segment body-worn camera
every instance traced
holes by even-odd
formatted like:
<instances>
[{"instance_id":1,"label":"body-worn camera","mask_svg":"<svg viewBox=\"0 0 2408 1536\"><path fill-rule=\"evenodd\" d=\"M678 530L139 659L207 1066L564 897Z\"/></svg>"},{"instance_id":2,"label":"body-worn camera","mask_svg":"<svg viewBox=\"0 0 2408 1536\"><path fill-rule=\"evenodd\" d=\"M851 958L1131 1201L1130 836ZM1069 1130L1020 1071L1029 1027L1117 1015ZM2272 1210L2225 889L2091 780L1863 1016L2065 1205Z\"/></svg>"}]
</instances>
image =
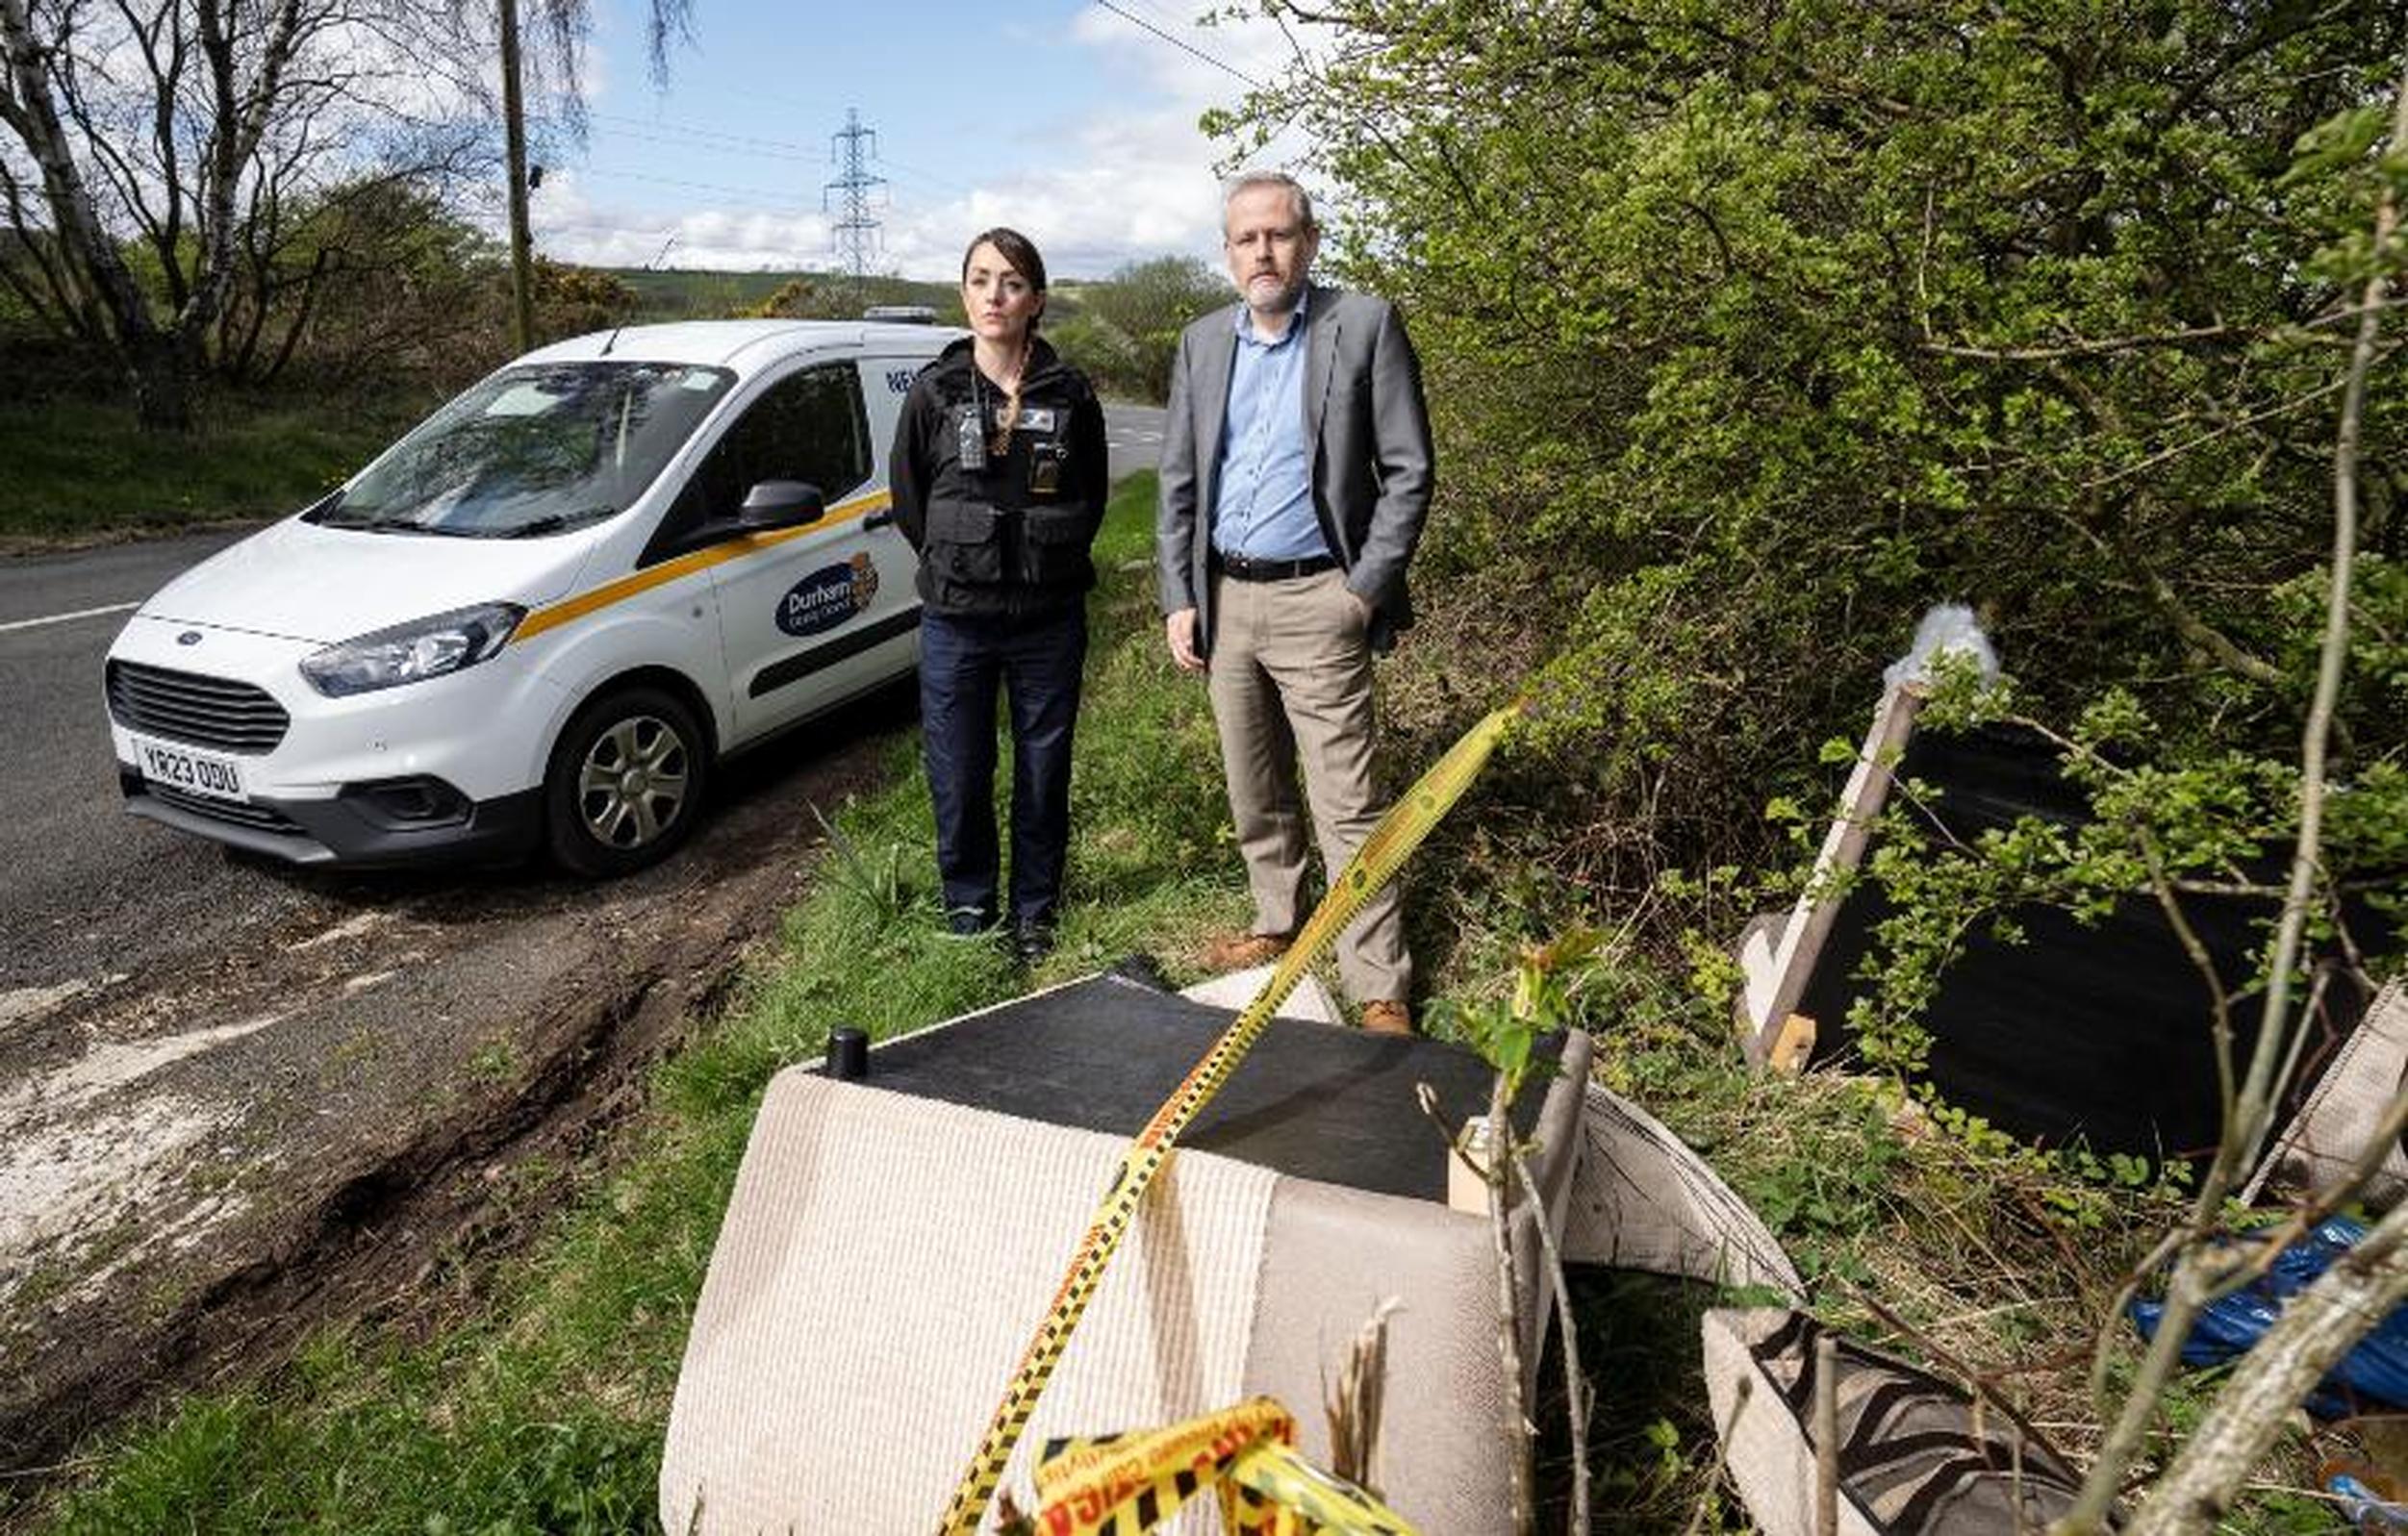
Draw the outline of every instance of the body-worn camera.
<instances>
[{"instance_id":1,"label":"body-worn camera","mask_svg":"<svg viewBox=\"0 0 2408 1536\"><path fill-rule=\"evenodd\" d=\"M987 447L982 419L983 412L974 404L960 410L956 418L956 444L959 466L966 471L983 471L987 464Z\"/></svg>"},{"instance_id":2,"label":"body-worn camera","mask_svg":"<svg viewBox=\"0 0 2408 1536\"><path fill-rule=\"evenodd\" d=\"M1028 489L1033 495L1052 498L1060 492L1063 466L1068 457L1067 445L1055 441L1035 443L1030 454Z\"/></svg>"}]
</instances>

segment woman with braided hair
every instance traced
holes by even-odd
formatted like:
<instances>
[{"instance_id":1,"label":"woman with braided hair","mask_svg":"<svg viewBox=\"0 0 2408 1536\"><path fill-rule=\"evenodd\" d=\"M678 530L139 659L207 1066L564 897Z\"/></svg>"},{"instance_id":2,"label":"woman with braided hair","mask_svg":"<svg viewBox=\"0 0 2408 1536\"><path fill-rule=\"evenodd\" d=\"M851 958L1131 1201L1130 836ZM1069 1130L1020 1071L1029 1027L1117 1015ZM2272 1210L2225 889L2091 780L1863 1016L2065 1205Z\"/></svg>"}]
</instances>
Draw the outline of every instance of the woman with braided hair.
<instances>
[{"instance_id":1,"label":"woman with braided hair","mask_svg":"<svg viewBox=\"0 0 2408 1536\"><path fill-rule=\"evenodd\" d=\"M1109 491L1103 414L1088 381L1035 333L1046 303L1046 270L1036 247L1021 233L997 227L973 239L962 261L961 298L972 336L950 346L915 380L902 409L890 460L896 523L922 557L917 587L923 603L921 690L925 758L934 810L940 881L949 925L957 934L984 933L1002 921L1015 955L1031 964L1051 951L1067 851L1072 743L1086 645L1085 595L1096 580L1089 553ZM1009 906L1000 906L1001 859L992 802L998 690L1008 699L1012 745Z\"/></svg>"}]
</instances>

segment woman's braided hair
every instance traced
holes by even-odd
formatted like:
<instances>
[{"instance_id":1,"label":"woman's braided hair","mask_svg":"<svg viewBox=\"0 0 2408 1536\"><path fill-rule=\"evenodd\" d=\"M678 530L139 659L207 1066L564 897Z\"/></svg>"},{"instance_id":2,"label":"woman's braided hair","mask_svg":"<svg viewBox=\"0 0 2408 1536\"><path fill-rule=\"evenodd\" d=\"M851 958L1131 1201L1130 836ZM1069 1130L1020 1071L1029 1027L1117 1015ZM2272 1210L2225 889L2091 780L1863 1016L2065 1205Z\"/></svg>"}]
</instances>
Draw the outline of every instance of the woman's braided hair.
<instances>
[{"instance_id":1,"label":"woman's braided hair","mask_svg":"<svg viewBox=\"0 0 2408 1536\"><path fill-rule=\"evenodd\" d=\"M1041 300L1038 314L1031 316L1024 339L1020 369L1016 370L1006 398L1001 427L990 436L990 452L1000 456L1007 453L1020 414L1023 388L1031 343L1042 315L1042 300L1049 287L1043 259L1031 239L1008 227L995 227L974 237L965 249L962 264L962 279L966 282L973 257L979 245L991 243L1014 272L1026 280Z\"/></svg>"}]
</instances>

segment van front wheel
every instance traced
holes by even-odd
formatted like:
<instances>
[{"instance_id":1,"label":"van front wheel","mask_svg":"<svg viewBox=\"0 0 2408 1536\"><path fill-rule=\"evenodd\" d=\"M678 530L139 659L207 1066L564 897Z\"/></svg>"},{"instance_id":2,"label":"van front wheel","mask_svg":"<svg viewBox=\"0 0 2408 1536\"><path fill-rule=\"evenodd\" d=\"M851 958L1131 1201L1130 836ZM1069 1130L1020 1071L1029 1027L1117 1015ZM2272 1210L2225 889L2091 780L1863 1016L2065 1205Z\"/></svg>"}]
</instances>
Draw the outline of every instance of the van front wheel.
<instances>
[{"instance_id":1,"label":"van front wheel","mask_svg":"<svg viewBox=\"0 0 2408 1536\"><path fill-rule=\"evenodd\" d=\"M613 877L634 872L667 856L686 838L698 815L709 768L703 738L692 714L677 698L656 688L631 687L603 695L575 716L554 747L545 783L547 843L554 859L568 870L590 877Z\"/></svg>"}]
</instances>

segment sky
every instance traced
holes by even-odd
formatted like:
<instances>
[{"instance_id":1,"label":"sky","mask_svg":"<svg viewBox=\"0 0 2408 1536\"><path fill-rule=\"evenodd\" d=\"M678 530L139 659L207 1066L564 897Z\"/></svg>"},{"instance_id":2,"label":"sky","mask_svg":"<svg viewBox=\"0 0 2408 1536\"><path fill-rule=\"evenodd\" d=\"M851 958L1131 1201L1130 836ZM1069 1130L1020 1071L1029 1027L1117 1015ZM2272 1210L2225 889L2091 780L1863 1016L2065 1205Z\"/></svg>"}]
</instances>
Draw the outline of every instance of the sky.
<instances>
[{"instance_id":1,"label":"sky","mask_svg":"<svg viewBox=\"0 0 2408 1536\"><path fill-rule=\"evenodd\" d=\"M1195 24L1197 0L1027 0L1009 6L921 0L851 5L821 0L694 0L693 38L673 50L665 88L651 79L642 0L597 0L591 46L582 66L590 124L583 147L555 140L537 154L545 172L530 205L535 245L545 256L591 264L756 270L835 266L834 219L844 205L837 137L854 119L874 136L861 140L876 245L870 268L920 279L952 279L968 237L999 223L1021 229L1038 244L1053 278L1102 277L1129 261L1186 253L1220 267L1218 174L1230 146L1205 138L1196 124L1205 108L1236 105L1250 78L1268 82L1293 55L1281 32L1263 22ZM1247 162L1300 171L1309 144L1291 132Z\"/></svg>"}]
</instances>

